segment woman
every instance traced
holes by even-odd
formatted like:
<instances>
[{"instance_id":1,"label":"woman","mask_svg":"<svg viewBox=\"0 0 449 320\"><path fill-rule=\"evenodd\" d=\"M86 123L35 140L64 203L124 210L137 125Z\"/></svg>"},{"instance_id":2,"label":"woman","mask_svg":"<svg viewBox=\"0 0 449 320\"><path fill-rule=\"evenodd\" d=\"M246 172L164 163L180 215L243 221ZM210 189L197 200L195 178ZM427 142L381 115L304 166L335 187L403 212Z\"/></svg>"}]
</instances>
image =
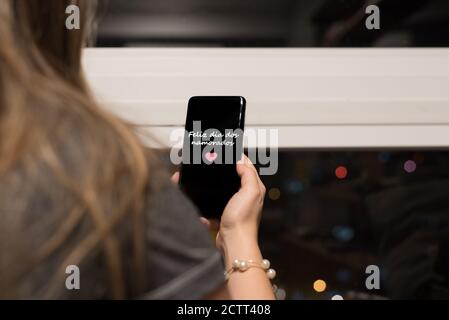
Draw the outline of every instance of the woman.
<instances>
[{"instance_id":1,"label":"woman","mask_svg":"<svg viewBox=\"0 0 449 320\"><path fill-rule=\"evenodd\" d=\"M216 243L222 254L229 279L224 283L221 258L210 241L207 230L199 221L197 211L169 179L154 157L143 148L130 127L98 107L89 93L81 71L81 51L87 30L69 31L65 29L65 8L70 4L77 4L81 10L82 26L88 24L92 1L38 0L8 1L0 1L0 298L112 298L189 299L204 298L273 299L273 294L257 241L257 233L265 190L253 165L248 160L236 166L241 179L241 189L229 202L223 214ZM80 290L66 290L66 266L78 265L81 275ZM254 262L254 266L241 268L234 263L235 259Z\"/></svg>"}]
</instances>

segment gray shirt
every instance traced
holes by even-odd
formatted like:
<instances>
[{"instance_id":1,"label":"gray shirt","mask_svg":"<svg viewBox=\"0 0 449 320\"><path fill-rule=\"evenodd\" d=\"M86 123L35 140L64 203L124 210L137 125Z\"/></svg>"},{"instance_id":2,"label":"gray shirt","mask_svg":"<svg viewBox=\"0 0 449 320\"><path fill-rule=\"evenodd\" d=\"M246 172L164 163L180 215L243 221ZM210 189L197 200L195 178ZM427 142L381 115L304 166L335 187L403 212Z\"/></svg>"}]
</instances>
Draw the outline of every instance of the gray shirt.
<instances>
[{"instance_id":1,"label":"gray shirt","mask_svg":"<svg viewBox=\"0 0 449 320\"><path fill-rule=\"evenodd\" d=\"M217 289L224 283L223 268L221 258L206 227L200 223L197 209L170 180L167 171L157 170L151 173L143 215L145 227L146 277L144 296L133 296L129 293L128 298L145 299L201 299ZM28 258L46 242L54 231L58 230L68 213L63 210L53 210L52 206L56 203L70 203L71 199L62 188L58 188L45 168L38 168L39 174L30 174L21 170L7 178L0 179L0 211L2 218L0 222L0 248L13 262L16 254ZM80 266L80 290L68 290L65 285L65 281L68 276L60 267L67 252L64 247L71 248L84 239L84 226L80 226L80 230L74 232L62 247L43 263L41 263L22 279L19 296L25 298L40 299L56 274L62 279L48 297L56 299L96 299L109 298L107 268L101 248L97 248ZM125 280L132 278L131 263L132 251L127 239L120 244L125 270ZM119 233L126 233L130 229L126 222L116 228ZM46 192L51 188L57 188L58 191Z\"/></svg>"},{"instance_id":2,"label":"gray shirt","mask_svg":"<svg viewBox=\"0 0 449 320\"><path fill-rule=\"evenodd\" d=\"M147 258L150 272L155 275L150 278L149 290L145 298L154 299L174 298L179 299L194 299L201 298L215 290L224 283L223 268L221 256L214 246L210 235L205 226L200 223L198 213L194 206L175 186L168 182L160 192L152 194L150 198L151 206L145 211L150 222L147 231L148 253Z\"/></svg>"}]
</instances>

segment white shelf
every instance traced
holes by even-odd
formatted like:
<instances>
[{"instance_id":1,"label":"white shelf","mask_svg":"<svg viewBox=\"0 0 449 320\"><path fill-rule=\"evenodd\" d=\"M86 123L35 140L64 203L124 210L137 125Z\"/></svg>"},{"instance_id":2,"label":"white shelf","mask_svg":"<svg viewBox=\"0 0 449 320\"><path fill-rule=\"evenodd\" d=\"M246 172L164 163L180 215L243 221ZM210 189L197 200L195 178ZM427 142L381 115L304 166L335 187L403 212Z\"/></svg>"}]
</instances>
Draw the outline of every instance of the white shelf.
<instances>
[{"instance_id":1,"label":"white shelf","mask_svg":"<svg viewBox=\"0 0 449 320\"><path fill-rule=\"evenodd\" d=\"M103 105L120 116L150 131L168 144L168 133L175 127L180 127L184 124L187 100L194 95L244 95L247 99L247 127L279 127L280 146L288 148L417 147L441 148L449 146L449 49L193 49L150 49L87 49L85 53L85 67L88 78Z\"/></svg>"}]
</instances>

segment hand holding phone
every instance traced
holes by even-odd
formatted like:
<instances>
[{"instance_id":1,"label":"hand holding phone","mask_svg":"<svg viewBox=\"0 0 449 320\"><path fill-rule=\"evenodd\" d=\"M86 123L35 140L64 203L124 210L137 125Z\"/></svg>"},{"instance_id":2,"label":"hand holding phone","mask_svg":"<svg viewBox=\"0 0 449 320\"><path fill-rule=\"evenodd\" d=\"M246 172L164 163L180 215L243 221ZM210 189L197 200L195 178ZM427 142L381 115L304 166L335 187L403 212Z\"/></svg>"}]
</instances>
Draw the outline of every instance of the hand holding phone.
<instances>
[{"instance_id":1,"label":"hand holding phone","mask_svg":"<svg viewBox=\"0 0 449 320\"><path fill-rule=\"evenodd\" d=\"M192 97L189 102L186 121L183 151L183 162L180 174L180 183L181 187L199 209L202 215L208 218L220 219L224 209L229 201L238 191L240 187L240 178L237 172L236 164L243 156L243 136L246 102L243 97Z\"/></svg>"},{"instance_id":2,"label":"hand holding phone","mask_svg":"<svg viewBox=\"0 0 449 320\"><path fill-rule=\"evenodd\" d=\"M246 102L243 97L193 97L189 102L183 151L183 162L179 179L181 187L197 206L204 217L214 220L220 220L218 233L216 238L217 244L223 255L226 270L231 267L235 259L250 259L261 262L263 258L258 245L258 230L265 193L265 189L254 166L247 157L243 155L243 133ZM231 298L236 299L274 299L271 284L264 270L254 269L255 271L247 273L236 273L227 281L227 288Z\"/></svg>"}]
</instances>

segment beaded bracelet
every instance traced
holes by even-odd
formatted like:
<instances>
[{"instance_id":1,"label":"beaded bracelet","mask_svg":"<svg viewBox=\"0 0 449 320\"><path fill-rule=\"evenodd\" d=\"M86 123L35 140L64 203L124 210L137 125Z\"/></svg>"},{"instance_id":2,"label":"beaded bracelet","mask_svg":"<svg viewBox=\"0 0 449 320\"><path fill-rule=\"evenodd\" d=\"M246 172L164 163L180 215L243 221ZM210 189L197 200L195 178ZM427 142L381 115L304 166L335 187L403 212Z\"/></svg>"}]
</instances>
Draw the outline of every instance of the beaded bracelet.
<instances>
[{"instance_id":1,"label":"beaded bracelet","mask_svg":"<svg viewBox=\"0 0 449 320\"><path fill-rule=\"evenodd\" d=\"M274 279L276 276L276 272L274 269L270 268L270 261L266 259L263 259L261 263L256 262L253 260L243 260L235 259L232 264L232 267L224 272L224 273L226 280L228 280L231 274L238 271L239 272L244 272L251 268L259 268L265 271L267 276L270 280Z\"/></svg>"}]
</instances>

